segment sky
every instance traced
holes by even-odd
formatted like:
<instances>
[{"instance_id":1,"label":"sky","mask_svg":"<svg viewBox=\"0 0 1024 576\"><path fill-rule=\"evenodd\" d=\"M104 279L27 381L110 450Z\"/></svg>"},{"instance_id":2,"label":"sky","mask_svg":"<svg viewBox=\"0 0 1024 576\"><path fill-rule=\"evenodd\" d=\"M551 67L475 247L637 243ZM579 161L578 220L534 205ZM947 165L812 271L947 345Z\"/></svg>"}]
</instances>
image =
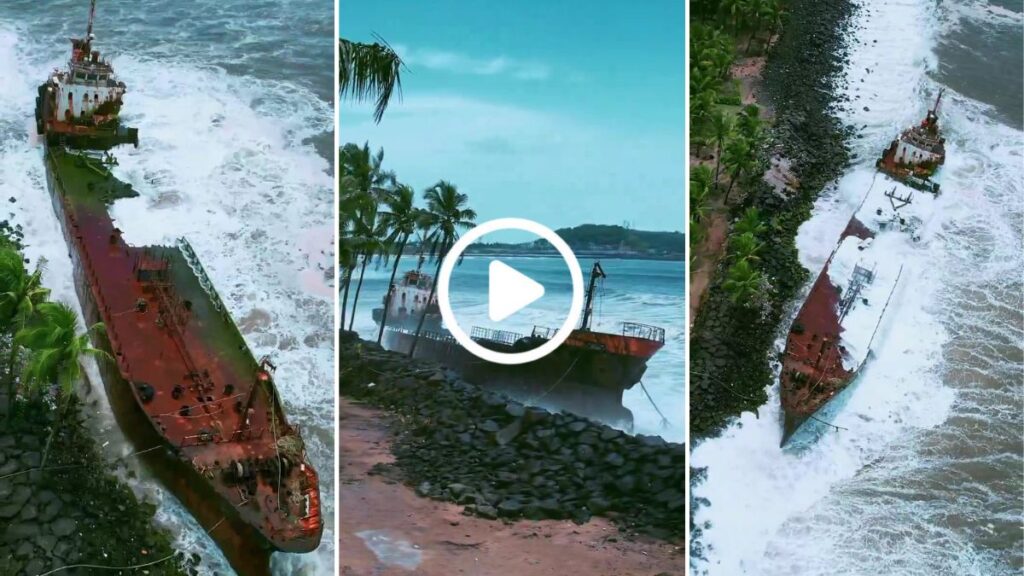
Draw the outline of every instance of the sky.
<instances>
[{"instance_id":1,"label":"sky","mask_svg":"<svg viewBox=\"0 0 1024 576\"><path fill-rule=\"evenodd\" d=\"M587 223L628 225L639 230L684 230L685 158L684 3L680 0L650 0L643 2L584 1L580 0L493 2L486 0L342 0L339 12L341 36L352 41L372 42L376 34L395 48L408 66L402 73L402 100L393 100L380 125L373 122L372 103L341 103L340 140L384 149L384 165L419 193L440 179L449 180L468 196L479 222L501 217L531 218L553 229Z\"/></svg>"}]
</instances>

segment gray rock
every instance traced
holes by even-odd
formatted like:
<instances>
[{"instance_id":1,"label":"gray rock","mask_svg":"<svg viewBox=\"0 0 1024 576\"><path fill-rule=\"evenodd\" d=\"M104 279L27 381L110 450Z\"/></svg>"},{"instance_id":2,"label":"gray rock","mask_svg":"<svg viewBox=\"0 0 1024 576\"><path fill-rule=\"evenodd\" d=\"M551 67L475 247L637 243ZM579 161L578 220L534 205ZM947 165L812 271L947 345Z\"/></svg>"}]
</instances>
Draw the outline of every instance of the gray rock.
<instances>
[{"instance_id":1,"label":"gray rock","mask_svg":"<svg viewBox=\"0 0 1024 576\"><path fill-rule=\"evenodd\" d=\"M522 512L523 506L519 499L511 498L501 502L498 507L498 511L502 517L511 517L517 516Z\"/></svg>"},{"instance_id":2,"label":"gray rock","mask_svg":"<svg viewBox=\"0 0 1024 576\"><path fill-rule=\"evenodd\" d=\"M457 499L465 493L466 493L469 488L465 484L459 483L453 483L448 485L447 489L449 493L453 498Z\"/></svg>"},{"instance_id":3,"label":"gray rock","mask_svg":"<svg viewBox=\"0 0 1024 576\"><path fill-rule=\"evenodd\" d=\"M21 540L33 540L39 535L40 529L40 525L33 523L19 522L10 524L7 528L4 534L5 540L12 543Z\"/></svg>"},{"instance_id":4,"label":"gray rock","mask_svg":"<svg viewBox=\"0 0 1024 576\"><path fill-rule=\"evenodd\" d=\"M477 514L482 517L488 519L497 519L498 515L497 510L493 507L489 505L481 505L476 508Z\"/></svg>"},{"instance_id":5,"label":"gray rock","mask_svg":"<svg viewBox=\"0 0 1024 576\"><path fill-rule=\"evenodd\" d=\"M73 533L77 527L77 523L72 519L67 517L56 520L51 526L51 530L55 536L66 537Z\"/></svg>"},{"instance_id":6,"label":"gray rock","mask_svg":"<svg viewBox=\"0 0 1024 576\"><path fill-rule=\"evenodd\" d=\"M47 503L39 514L38 520L42 522L49 522L58 516L63 506L61 501L56 499Z\"/></svg>"},{"instance_id":7,"label":"gray rock","mask_svg":"<svg viewBox=\"0 0 1024 576\"><path fill-rule=\"evenodd\" d=\"M35 504L30 502L25 505L22 509L19 516L20 520L29 521L34 520L38 515L38 509Z\"/></svg>"},{"instance_id":8,"label":"gray rock","mask_svg":"<svg viewBox=\"0 0 1024 576\"><path fill-rule=\"evenodd\" d=\"M619 454L615 452L611 452L605 457L604 461L608 464L612 466L618 467L622 466L625 462L624 458Z\"/></svg>"}]
</instances>

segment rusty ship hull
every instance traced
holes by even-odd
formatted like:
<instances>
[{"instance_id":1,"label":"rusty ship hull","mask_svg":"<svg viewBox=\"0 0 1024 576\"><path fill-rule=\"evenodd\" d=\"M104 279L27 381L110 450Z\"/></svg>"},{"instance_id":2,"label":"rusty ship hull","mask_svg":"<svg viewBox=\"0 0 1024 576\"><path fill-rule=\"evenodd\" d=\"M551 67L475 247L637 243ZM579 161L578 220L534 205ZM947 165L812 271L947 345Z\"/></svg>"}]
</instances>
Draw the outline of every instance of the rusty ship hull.
<instances>
[{"instance_id":1,"label":"rusty ship hull","mask_svg":"<svg viewBox=\"0 0 1024 576\"><path fill-rule=\"evenodd\" d=\"M145 454L147 466L193 514L241 573L266 574L271 551L308 552L318 547L323 523L314 517L308 529L289 533L268 531L261 513L239 498L236 482L211 481L209 468L202 472L204 460L212 465L223 458L215 476L223 475L223 465L252 457L267 459L276 456L277 449L267 441L267 422L262 426L209 445L205 451L188 432L199 432L203 425L176 427L174 420L184 420L180 409L189 402L183 395L175 399L174 386L187 384L187 368L170 335L157 326L154 315L136 311L138 298L152 298L154 310L159 305L137 281L135 267L148 251L125 244L100 199L81 198L81 190L99 191L101 183L124 192L111 192L107 198L129 194L127 187L109 175L69 173L69 165L82 155L50 147L45 151L47 180L53 206L69 248L74 270L75 286L87 323L103 322L106 334L93 334L94 344L108 352L115 361L98 362L112 410L120 426L137 450L154 450ZM194 308L204 305L202 296L205 292L178 247L158 247L179 263L181 280L191 276ZM235 356L234 362L249 362L254 375L259 368L238 334L236 340L219 353L211 351L211 356ZM252 392L264 397L253 404L278 413L275 417L284 432L284 422L275 393L267 386ZM152 372L172 373L177 359L180 384L160 385ZM140 377L147 373L157 396L147 402L141 396ZM317 487L315 472L304 463L309 474L300 482L309 487ZM222 314L219 329L229 332L235 327ZM202 348L200 342L181 343L194 352ZM152 323L150 330L132 328L132 324ZM217 401L226 406L222 389ZM212 357L202 365L215 364ZM319 509L318 500L309 507ZM64 184L69 178L77 184ZM223 410L221 405L208 411ZM254 437L243 441L244 434ZM211 328L209 320L202 328Z\"/></svg>"},{"instance_id":2,"label":"rusty ship hull","mask_svg":"<svg viewBox=\"0 0 1024 576\"><path fill-rule=\"evenodd\" d=\"M204 527L239 573L261 575L269 572L269 554L276 550L301 554L318 548L323 530L318 475L307 459L299 429L289 424L273 378L275 368L268 358L257 362L190 245L183 239L170 246L134 246L127 242L108 211L116 200L138 196L131 186L112 175L116 160L107 150L119 144L137 144L138 130L122 126L117 116L125 88L91 44L92 12L86 39L72 39L72 56L66 72L56 72L40 87L36 111L37 129L43 137L43 158L52 204L69 250L77 296L88 325L102 323L103 330L90 331L94 345L111 356L97 361L114 417L147 466Z\"/></svg>"},{"instance_id":3,"label":"rusty ship hull","mask_svg":"<svg viewBox=\"0 0 1024 576\"><path fill-rule=\"evenodd\" d=\"M633 355L610 352L600 343L591 338L595 333L578 332L552 353L537 361L512 366L488 362L474 356L447 334L432 332L421 335L414 356L436 361L456 371L465 380L482 387L499 391L528 404L542 404L604 421L632 423L632 413L622 405L623 392L640 382L647 368L647 360L661 347L639 342L644 349L643 355ZM517 353L540 346L543 341L521 336L510 342L477 336L474 341L490 349L504 353ZM385 329L384 344L390 350L408 354L415 339L415 327L409 330Z\"/></svg>"},{"instance_id":4,"label":"rusty ship hull","mask_svg":"<svg viewBox=\"0 0 1024 576\"><path fill-rule=\"evenodd\" d=\"M543 358L523 364L509 365L490 362L476 357L457 342L445 329L435 301L429 306L424 305L430 298L430 276L411 271L389 292L395 297L386 321L382 342L387 349L407 354L414 349L414 356L435 361L455 371L465 380L484 388L499 391L527 404L542 405L609 422L632 424L633 414L622 405L623 394L642 380L649 360L664 346L664 329L632 322L623 323L621 334L605 333L582 327L573 331L561 345ZM476 327L469 336L481 346L502 353L517 353L540 347L554 335L555 330L537 327L528 335ZM604 275L598 263L593 272L584 311L591 310L595 279ZM383 308L373 310L374 321L379 325L384 321ZM418 340L416 336L420 317L426 313ZM583 326L587 326L589 313L584 313Z\"/></svg>"},{"instance_id":5,"label":"rusty ship hull","mask_svg":"<svg viewBox=\"0 0 1024 576\"><path fill-rule=\"evenodd\" d=\"M783 431L781 445L785 444L810 421L824 420L823 415L815 416L852 383L860 367L851 368L844 367L841 341L842 325L840 314L841 290L833 283L829 271L836 253L833 252L823 267L790 328L783 357L780 378L780 398L783 410ZM864 240L874 237L874 233L858 220L855 214L849 222L840 237L839 243L848 238Z\"/></svg>"},{"instance_id":6,"label":"rusty ship hull","mask_svg":"<svg viewBox=\"0 0 1024 576\"><path fill-rule=\"evenodd\" d=\"M137 391L126 378L119 363L99 361L98 366L111 409L119 426L137 451L147 451L140 456L147 468L190 512L209 533L230 563L240 574L269 575L269 556L275 547L240 514L239 509L222 498L208 481L181 454L180 447L172 444L145 411L141 409ZM88 266L83 263L83 238L78 237L80 228L55 164L53 151L46 151L47 183L55 213L68 246L73 248L69 254L73 264L74 284L87 326L100 322L109 327L109 315L102 313L103 295ZM93 345L105 351L113 358L119 357L109 338L101 333L92 335ZM315 542L297 543L296 552L315 548Z\"/></svg>"}]
</instances>

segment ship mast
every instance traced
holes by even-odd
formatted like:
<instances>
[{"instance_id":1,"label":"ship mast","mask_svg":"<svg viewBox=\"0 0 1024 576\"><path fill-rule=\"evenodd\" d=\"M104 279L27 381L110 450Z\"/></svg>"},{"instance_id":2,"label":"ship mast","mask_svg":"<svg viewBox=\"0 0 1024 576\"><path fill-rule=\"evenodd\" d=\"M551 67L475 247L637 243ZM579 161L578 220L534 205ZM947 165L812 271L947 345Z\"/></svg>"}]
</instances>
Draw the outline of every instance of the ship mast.
<instances>
[{"instance_id":1,"label":"ship mast","mask_svg":"<svg viewBox=\"0 0 1024 576\"><path fill-rule=\"evenodd\" d=\"M928 111L925 122L925 126L933 130L937 126L939 108L944 91L944 88L940 89L933 108Z\"/></svg>"},{"instance_id":2,"label":"ship mast","mask_svg":"<svg viewBox=\"0 0 1024 576\"><path fill-rule=\"evenodd\" d=\"M595 262L591 272L589 286L586 295L583 315L581 323L580 329L586 331L590 329L590 324L592 316L593 306L593 299L596 288L596 283L599 278L605 278L606 276L599 262Z\"/></svg>"},{"instance_id":3,"label":"ship mast","mask_svg":"<svg viewBox=\"0 0 1024 576\"><path fill-rule=\"evenodd\" d=\"M96 0L92 0L89 4L89 24L85 29L85 37L84 41L85 47L85 52L84 56L87 60L92 49L92 24L96 17Z\"/></svg>"},{"instance_id":4,"label":"ship mast","mask_svg":"<svg viewBox=\"0 0 1024 576\"><path fill-rule=\"evenodd\" d=\"M944 92L944 88L940 88L935 104L932 110L932 113L937 116L939 109L940 103Z\"/></svg>"},{"instance_id":5,"label":"ship mast","mask_svg":"<svg viewBox=\"0 0 1024 576\"><path fill-rule=\"evenodd\" d=\"M87 32L85 38L86 46L91 48L91 42L93 35L94 15L95 17L96 0L91 0L90 9L87 27Z\"/></svg>"}]
</instances>

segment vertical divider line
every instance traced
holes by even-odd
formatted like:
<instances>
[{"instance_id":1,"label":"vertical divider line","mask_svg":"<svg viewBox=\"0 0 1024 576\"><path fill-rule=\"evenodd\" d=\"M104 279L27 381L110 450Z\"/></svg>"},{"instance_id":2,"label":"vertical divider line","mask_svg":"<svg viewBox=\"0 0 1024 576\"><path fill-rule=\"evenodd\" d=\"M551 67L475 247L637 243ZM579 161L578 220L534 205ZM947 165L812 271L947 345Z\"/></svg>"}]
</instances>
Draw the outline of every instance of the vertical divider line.
<instances>
[{"instance_id":1,"label":"vertical divider line","mask_svg":"<svg viewBox=\"0 0 1024 576\"><path fill-rule=\"evenodd\" d=\"M340 0L329 0L334 2L334 35L332 39L334 57L332 62L334 79L334 144L332 152L334 159L334 213L334 282L333 286L334 310L334 328L333 332L334 344L333 389L334 405L334 493L335 497L334 510L334 574L340 574L341 497L340 488L340 371L339 359L340 327L339 293L340 281L340 196L339 181L340 159L338 154L340 143L340 106L339 89L340 85L339 68L340 49L339 45L340 31Z\"/></svg>"},{"instance_id":2,"label":"vertical divider line","mask_svg":"<svg viewBox=\"0 0 1024 576\"><path fill-rule=\"evenodd\" d=\"M684 400L683 437L686 448L686 456L684 476L684 494L686 495L684 503L685 526L684 531L684 573L688 573L690 564L691 492L692 447L690 435L690 393L691 389L690 368L690 352L691 330L690 305L691 259L689 182L690 166L690 92L689 88L690 38L690 0L685 0L684 15L685 22L683 43L684 61L684 150L684 181L683 188L684 220L684 256L685 262L684 271L684 335Z\"/></svg>"}]
</instances>

